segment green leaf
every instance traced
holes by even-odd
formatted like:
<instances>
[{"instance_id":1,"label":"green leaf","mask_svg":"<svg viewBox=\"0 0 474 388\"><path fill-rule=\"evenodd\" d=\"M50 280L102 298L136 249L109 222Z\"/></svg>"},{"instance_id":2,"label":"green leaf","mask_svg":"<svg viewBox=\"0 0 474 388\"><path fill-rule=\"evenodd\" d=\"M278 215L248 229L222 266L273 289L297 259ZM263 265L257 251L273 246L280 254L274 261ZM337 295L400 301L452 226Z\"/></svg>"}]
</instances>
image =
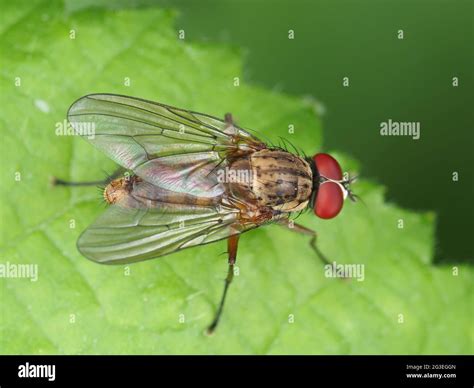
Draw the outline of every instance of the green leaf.
<instances>
[{"instance_id":1,"label":"green leaf","mask_svg":"<svg viewBox=\"0 0 474 388\"><path fill-rule=\"evenodd\" d=\"M434 242L434 214L409 212L384 202L382 187L363 180L354 187L366 204L346 204L341 216L331 221L318 220L309 212L297 221L318 231L320 247L334 262L365 264L365 281L326 278L324 268L308 245L308 238L272 225L241 236L238 258L239 274L232 285L221 324L212 338L202 334L215 312L227 270L225 241L199 247L159 259L127 266L100 266L81 257L74 244L80 233L104 208L95 189L51 187L48 180L53 175L72 180L100 179L115 169L111 161L77 137L56 136L56 125L65 119L68 106L78 97L93 92L122 93L221 116L230 110L242 126L256 129L275 142L282 135L311 155L322 148L321 126L311 102L248 85L243 78L240 50L216 45L193 43L178 39L174 13L153 8L129 10L85 9L68 14L59 0L10 2L3 0L0 19L2 136L0 264L37 263L39 280L0 278L0 353L9 354L236 353L396 354L473 353L472 267L435 266L432 262ZM357 163L340 154L345 169L358 170ZM296 133L287 133L292 124ZM234 86L237 76L241 85Z\"/></svg>"}]
</instances>

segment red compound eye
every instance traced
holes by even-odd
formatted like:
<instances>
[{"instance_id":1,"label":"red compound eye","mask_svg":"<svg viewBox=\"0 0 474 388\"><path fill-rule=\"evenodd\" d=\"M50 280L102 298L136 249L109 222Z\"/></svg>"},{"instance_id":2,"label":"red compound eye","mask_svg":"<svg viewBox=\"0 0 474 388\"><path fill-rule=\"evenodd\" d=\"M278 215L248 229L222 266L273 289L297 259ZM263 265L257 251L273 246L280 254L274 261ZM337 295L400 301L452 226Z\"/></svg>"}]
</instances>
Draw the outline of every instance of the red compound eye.
<instances>
[{"instance_id":1,"label":"red compound eye","mask_svg":"<svg viewBox=\"0 0 474 388\"><path fill-rule=\"evenodd\" d=\"M342 208L344 200L344 195L342 189L339 184L327 181L320 184L316 199L314 206L314 211L317 216L324 219L328 219L333 218L338 215ZM330 154L320 153L315 155L313 159L316 165L319 175L334 180L342 180L342 171L340 165Z\"/></svg>"}]
</instances>

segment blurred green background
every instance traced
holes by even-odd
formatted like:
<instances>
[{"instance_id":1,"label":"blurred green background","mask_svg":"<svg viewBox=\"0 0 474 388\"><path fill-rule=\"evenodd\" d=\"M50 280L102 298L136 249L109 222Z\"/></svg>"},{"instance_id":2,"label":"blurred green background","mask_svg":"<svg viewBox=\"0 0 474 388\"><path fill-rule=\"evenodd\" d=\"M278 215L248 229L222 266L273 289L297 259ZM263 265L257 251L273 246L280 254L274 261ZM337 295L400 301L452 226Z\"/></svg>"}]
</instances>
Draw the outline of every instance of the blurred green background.
<instances>
[{"instance_id":1,"label":"blurred green background","mask_svg":"<svg viewBox=\"0 0 474 388\"><path fill-rule=\"evenodd\" d=\"M205 0L200 2L182 1L156 1L160 4L171 4L182 12L176 26L185 31L187 39L225 42L247 48L244 71L246 81L298 95L311 95L324 105L326 113L323 117L325 149L340 149L362 161L360 174L386 185L388 199L406 208L434 211L438 214L436 260L472 260L474 256L470 240L474 228L473 205L473 114L472 97L473 75L473 1L403 1L395 0L375 1L323 1L287 0L283 1ZM422 138L413 141L410 137L383 137L379 135L380 122L390 119L397 121L420 121ZM350 87L342 87L342 79L345 75L350 78ZM288 29L295 30L295 40L287 39ZM452 182L452 171L459 172L459 182ZM451 79L459 77L459 87L453 87ZM398 40L397 34L401 28L404 32L404 40Z\"/></svg>"}]
</instances>

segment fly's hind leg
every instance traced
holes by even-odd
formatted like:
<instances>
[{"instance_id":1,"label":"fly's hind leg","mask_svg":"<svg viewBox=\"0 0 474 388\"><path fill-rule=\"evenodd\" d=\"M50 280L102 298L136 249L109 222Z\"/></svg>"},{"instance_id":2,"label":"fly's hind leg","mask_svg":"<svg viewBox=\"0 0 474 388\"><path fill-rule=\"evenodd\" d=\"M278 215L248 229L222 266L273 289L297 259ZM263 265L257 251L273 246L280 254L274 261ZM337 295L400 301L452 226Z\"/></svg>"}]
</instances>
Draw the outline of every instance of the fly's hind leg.
<instances>
[{"instance_id":1,"label":"fly's hind leg","mask_svg":"<svg viewBox=\"0 0 474 388\"><path fill-rule=\"evenodd\" d=\"M214 318L212 322L207 329L207 334L210 335L214 332L218 324L223 311L226 296L230 285L233 279L234 275L234 267L236 260L237 251L239 235L235 235L228 238L228 272L225 281L223 293L220 301L218 309Z\"/></svg>"},{"instance_id":2,"label":"fly's hind leg","mask_svg":"<svg viewBox=\"0 0 474 388\"><path fill-rule=\"evenodd\" d=\"M126 170L124 168L120 167L113 173L109 176L102 180L91 181L75 182L67 181L54 177L53 177L51 181L53 186L102 186L106 185L123 174Z\"/></svg>"}]
</instances>

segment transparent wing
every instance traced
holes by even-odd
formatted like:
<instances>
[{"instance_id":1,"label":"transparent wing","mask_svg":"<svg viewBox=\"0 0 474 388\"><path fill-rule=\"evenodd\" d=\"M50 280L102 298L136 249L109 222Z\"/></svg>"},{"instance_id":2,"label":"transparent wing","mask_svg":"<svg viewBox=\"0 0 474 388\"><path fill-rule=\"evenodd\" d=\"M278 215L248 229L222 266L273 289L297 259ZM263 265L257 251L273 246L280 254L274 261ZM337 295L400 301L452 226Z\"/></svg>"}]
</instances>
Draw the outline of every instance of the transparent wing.
<instances>
[{"instance_id":1,"label":"transparent wing","mask_svg":"<svg viewBox=\"0 0 474 388\"><path fill-rule=\"evenodd\" d=\"M173 191L204 197L212 197L222 194L223 188L216 180L216 167L225 165L227 156L233 152L265 148L265 144L247 132L220 119L207 115L180 109L162 104L130 97L110 94L93 94L78 99L69 109L68 118L75 131L124 168L134 171L138 176L151 183Z\"/></svg>"},{"instance_id":2,"label":"transparent wing","mask_svg":"<svg viewBox=\"0 0 474 388\"><path fill-rule=\"evenodd\" d=\"M78 241L78 249L86 257L97 262L107 264L117 264L130 263L159 257L179 250L220 240L256 227L256 225L240 225L237 221L237 214L235 209L216 207L200 207L184 205L167 204L151 208L127 208L117 205L112 205L90 226L83 232Z\"/></svg>"}]
</instances>

